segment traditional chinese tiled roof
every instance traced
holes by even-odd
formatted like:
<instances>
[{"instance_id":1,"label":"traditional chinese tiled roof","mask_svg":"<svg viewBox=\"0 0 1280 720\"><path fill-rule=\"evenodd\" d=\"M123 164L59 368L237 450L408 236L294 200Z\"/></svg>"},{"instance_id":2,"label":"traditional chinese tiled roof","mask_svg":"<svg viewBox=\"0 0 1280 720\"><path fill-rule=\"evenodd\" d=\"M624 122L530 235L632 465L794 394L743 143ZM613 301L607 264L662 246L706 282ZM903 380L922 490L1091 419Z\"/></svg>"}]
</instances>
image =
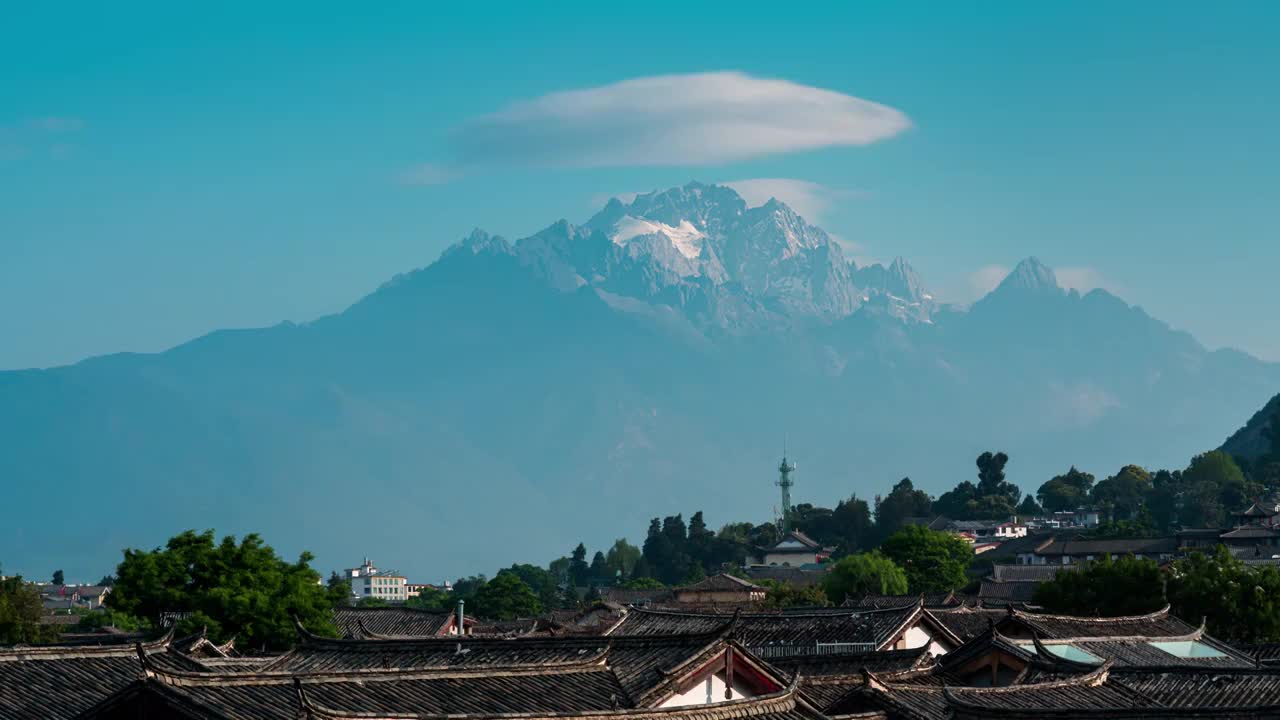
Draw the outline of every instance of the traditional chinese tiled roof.
<instances>
[{"instance_id":1,"label":"traditional chinese tiled roof","mask_svg":"<svg viewBox=\"0 0 1280 720\"><path fill-rule=\"evenodd\" d=\"M405 607L353 608L334 608L333 621L340 634L347 638L358 638L370 635L381 636L430 637L444 634L451 625L453 617L451 613L429 611Z\"/></svg>"},{"instance_id":2,"label":"traditional chinese tiled roof","mask_svg":"<svg viewBox=\"0 0 1280 720\"><path fill-rule=\"evenodd\" d=\"M932 658L926 647L911 649L861 653L847 653L799 656L775 659L770 664L781 672L799 677L801 692L816 708L825 712L839 703L854 689L863 687L867 671L881 673L917 669L932 665Z\"/></svg>"},{"instance_id":3,"label":"traditional chinese tiled roof","mask_svg":"<svg viewBox=\"0 0 1280 720\"><path fill-rule=\"evenodd\" d=\"M1042 638L1115 637L1119 636L1136 637L1181 636L1194 632L1197 628L1171 615L1169 605L1159 610L1145 615L1112 617L1082 617L1010 610L1010 618L1034 632Z\"/></svg>"},{"instance_id":4,"label":"traditional chinese tiled roof","mask_svg":"<svg viewBox=\"0 0 1280 720\"><path fill-rule=\"evenodd\" d=\"M171 633L155 642L135 645L67 646L17 646L0 648L0 717L6 720L23 718L70 718L129 685L139 677L140 668L138 653L166 655L173 638Z\"/></svg>"},{"instance_id":5,"label":"traditional chinese tiled roof","mask_svg":"<svg viewBox=\"0 0 1280 720\"><path fill-rule=\"evenodd\" d=\"M962 601L951 591L943 593L928 593L921 595L889 595L867 594L856 600L847 600L844 606L872 609L880 609L910 606L922 602L926 608L941 607L952 607L961 605Z\"/></svg>"},{"instance_id":6,"label":"traditional chinese tiled roof","mask_svg":"<svg viewBox=\"0 0 1280 720\"><path fill-rule=\"evenodd\" d=\"M964 642L985 632L995 623L1007 617L1009 613L1004 609L988 609L961 606L953 608L926 608L926 613L960 642Z\"/></svg>"},{"instance_id":7,"label":"traditional chinese tiled roof","mask_svg":"<svg viewBox=\"0 0 1280 720\"><path fill-rule=\"evenodd\" d=\"M634 608L610 636L633 635L658 635L715 632L733 621L733 636L745 646L754 650L771 646L807 647L822 643L861 643L879 648L896 637L921 611L918 597L916 605L883 609L854 609L834 608L808 611L803 613L738 613L734 615Z\"/></svg>"},{"instance_id":8,"label":"traditional chinese tiled roof","mask_svg":"<svg viewBox=\"0 0 1280 720\"><path fill-rule=\"evenodd\" d=\"M750 592L754 591L763 592L766 589L750 582L725 573L720 573L693 584L677 588L675 592Z\"/></svg>"},{"instance_id":9,"label":"traditional chinese tiled roof","mask_svg":"<svg viewBox=\"0 0 1280 720\"><path fill-rule=\"evenodd\" d=\"M1030 565L1008 564L994 564L991 569L990 579L999 582L1029 582L1033 583L1046 582L1055 578L1062 569L1073 570L1071 565Z\"/></svg>"},{"instance_id":10,"label":"traditional chinese tiled roof","mask_svg":"<svg viewBox=\"0 0 1280 720\"><path fill-rule=\"evenodd\" d=\"M1239 651L1254 658L1257 663L1264 666L1280 666L1280 643L1265 643L1261 644L1238 646Z\"/></svg>"},{"instance_id":11,"label":"traditional chinese tiled roof","mask_svg":"<svg viewBox=\"0 0 1280 720\"><path fill-rule=\"evenodd\" d=\"M785 534L778 543L774 547L770 549L770 552L786 552L792 550L792 548L781 548L777 546L790 539L798 542L811 551L819 551L823 549L822 545L802 532L797 530L792 530Z\"/></svg>"},{"instance_id":12,"label":"traditional chinese tiled roof","mask_svg":"<svg viewBox=\"0 0 1280 720\"><path fill-rule=\"evenodd\" d=\"M1213 670L1174 668L1158 670L1125 670L1104 666L1093 673L1050 683L1016 685L1000 688L947 688L944 692L948 715L938 716L966 720L997 718L1041 719L1134 718L1157 720L1180 718L1208 718L1255 719L1280 717L1280 674L1267 670Z\"/></svg>"},{"instance_id":13,"label":"traditional chinese tiled roof","mask_svg":"<svg viewBox=\"0 0 1280 720\"><path fill-rule=\"evenodd\" d=\"M977 598L986 605L990 605L994 603L1028 603L1032 602L1039 583L1031 582L1000 582L983 580L980 585Z\"/></svg>"},{"instance_id":14,"label":"traditional chinese tiled roof","mask_svg":"<svg viewBox=\"0 0 1280 720\"><path fill-rule=\"evenodd\" d=\"M616 638L608 643L610 652L575 663L528 664L501 668L485 665L407 670L355 670L298 674L270 670L237 674L171 669L147 660L133 662L145 671L146 680L96 710L90 717L130 717L127 707L159 703L184 708L180 717L257 718L297 718L305 708L314 717L425 717L457 716L477 718L595 713L630 708L643 715L662 702L687 688L688 683L732 656L735 672L744 673L742 680L767 693L793 689L777 671L751 657L742 646L722 638L694 638ZM574 640L559 640L560 645L581 646ZM153 712L149 717L170 717L175 715ZM386 641L345 641L366 644Z\"/></svg>"},{"instance_id":15,"label":"traditional chinese tiled roof","mask_svg":"<svg viewBox=\"0 0 1280 720\"><path fill-rule=\"evenodd\" d=\"M1268 539L1280 537L1280 532L1273 528L1251 525L1235 528L1220 535L1220 539L1227 540L1256 539Z\"/></svg>"},{"instance_id":16,"label":"traditional chinese tiled roof","mask_svg":"<svg viewBox=\"0 0 1280 720\"><path fill-rule=\"evenodd\" d=\"M417 710L398 710L398 706L411 706L419 700L412 696L415 687L401 687L398 682L368 683L363 687L346 687L342 684L314 682L228 685L222 688L173 683L161 678L150 678L95 708L88 717L112 717L133 716L130 711L145 707L153 717L219 717L231 720L251 719L374 720L440 719L441 715L428 709L439 703L465 703L464 698L423 697ZM481 710L453 716L462 719L552 720L579 717L600 720L820 720L820 715L797 692L794 684L775 692L741 700L665 708L631 708L616 705L602 710L575 710L560 712L532 710L512 712ZM499 697L497 692L478 700L482 708L557 702L546 698L531 698L523 693ZM556 699L573 704L572 697L564 696ZM348 705L361 705L360 710L347 710ZM388 702L378 706L378 697Z\"/></svg>"},{"instance_id":17,"label":"traditional chinese tiled roof","mask_svg":"<svg viewBox=\"0 0 1280 720\"><path fill-rule=\"evenodd\" d=\"M1045 556L1083 556L1092 555L1098 557L1105 555L1120 556L1128 554L1142 555L1163 554L1171 554L1177 552L1177 541L1174 536L1153 538L1104 538L1094 539L1057 537L1043 543L1035 548L1035 554Z\"/></svg>"},{"instance_id":18,"label":"traditional chinese tiled roof","mask_svg":"<svg viewBox=\"0 0 1280 720\"><path fill-rule=\"evenodd\" d=\"M534 665L572 665L603 656L609 644L604 638L547 639L543 638L407 638L385 639L326 639L306 634L297 647L281 656L263 669L270 671L298 673L404 669L408 670L477 667L503 668Z\"/></svg>"},{"instance_id":19,"label":"traditional chinese tiled roof","mask_svg":"<svg viewBox=\"0 0 1280 720\"><path fill-rule=\"evenodd\" d=\"M745 571L751 579L757 581L770 580L802 587L806 587L819 584L826 575L826 569L807 569L785 566L757 566L748 566Z\"/></svg>"}]
</instances>

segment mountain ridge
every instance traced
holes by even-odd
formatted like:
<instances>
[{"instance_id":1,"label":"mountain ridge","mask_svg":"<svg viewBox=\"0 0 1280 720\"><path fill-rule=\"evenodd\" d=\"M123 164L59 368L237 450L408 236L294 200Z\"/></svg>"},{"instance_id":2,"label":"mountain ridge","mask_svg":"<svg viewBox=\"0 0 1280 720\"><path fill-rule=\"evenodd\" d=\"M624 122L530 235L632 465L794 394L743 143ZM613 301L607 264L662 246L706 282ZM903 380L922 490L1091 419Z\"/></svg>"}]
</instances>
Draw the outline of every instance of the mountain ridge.
<instances>
[{"instance_id":1,"label":"mountain ridge","mask_svg":"<svg viewBox=\"0 0 1280 720\"><path fill-rule=\"evenodd\" d=\"M149 547L187 526L239 533L259 531L284 550L312 549L326 568L372 554L428 580L485 570L517 560L543 562L583 540L597 548L661 515L705 509L710 522L768 518L774 505L773 469L783 434L804 459L797 500L831 504L855 491L867 498L906 474L936 494L968 475L974 456L989 448L1010 452L1010 478L1030 489L1072 464L1107 473L1129 462L1174 466L1210 446L1280 387L1280 367L1238 354L1213 352L1108 292L1049 292L1045 265L1028 267L1025 278L962 311L934 301L905 259L864 275L828 236L777 201L750 209L732 189L695 184L609 203L582 226L562 220L515 242L477 230L442 252L435 263L394 277L341 312L306 323L210 333L162 353L108 356L43 371L0 372L0 433L13 442L8 471L16 506L40 507L51 494L96 500L63 509L56 534L34 514L0 529L7 568L38 574L82 556L76 574L106 571L124 546ZM704 234L696 263L661 229L616 242L608 233L625 215ZM475 530L477 513L493 526L521 529L519 548Z\"/></svg>"}]
</instances>

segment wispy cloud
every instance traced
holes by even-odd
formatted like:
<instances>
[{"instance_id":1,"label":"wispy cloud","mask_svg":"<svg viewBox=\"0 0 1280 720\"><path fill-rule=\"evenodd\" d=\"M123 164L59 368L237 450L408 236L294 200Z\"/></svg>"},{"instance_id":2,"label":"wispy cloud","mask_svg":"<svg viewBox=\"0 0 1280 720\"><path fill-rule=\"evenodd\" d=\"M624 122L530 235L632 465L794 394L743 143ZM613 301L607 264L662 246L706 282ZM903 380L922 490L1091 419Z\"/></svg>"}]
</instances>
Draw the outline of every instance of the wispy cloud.
<instances>
[{"instance_id":1,"label":"wispy cloud","mask_svg":"<svg viewBox=\"0 0 1280 720\"><path fill-rule=\"evenodd\" d=\"M831 187L821 184L803 180L783 178L754 178L721 183L732 188L740 194L750 207L762 205L771 198L775 198L789 206L808 221L815 224L821 223L827 210L838 201L854 199L860 195L858 191Z\"/></svg>"},{"instance_id":2,"label":"wispy cloud","mask_svg":"<svg viewBox=\"0 0 1280 720\"><path fill-rule=\"evenodd\" d=\"M978 300L996 288L1011 271L1007 266L993 264L982 267L968 275L966 279L966 288L968 295L963 301L970 302Z\"/></svg>"},{"instance_id":3,"label":"wispy cloud","mask_svg":"<svg viewBox=\"0 0 1280 720\"><path fill-rule=\"evenodd\" d=\"M410 168L402 172L399 177L401 183L407 185L438 185L448 183L461 175L460 170L431 163L425 163Z\"/></svg>"},{"instance_id":4,"label":"wispy cloud","mask_svg":"<svg viewBox=\"0 0 1280 720\"><path fill-rule=\"evenodd\" d=\"M462 125L452 135L451 146L461 166L501 164L584 167L618 166L703 165L732 162L760 156L828 147L866 145L897 135L912 125L906 115L894 108L841 93L777 79L758 78L739 72L713 72L638 78L598 87L558 92L512 104Z\"/></svg>"},{"instance_id":5,"label":"wispy cloud","mask_svg":"<svg viewBox=\"0 0 1280 720\"><path fill-rule=\"evenodd\" d=\"M1054 269L1060 285L1065 288L1074 289L1083 294L1099 288L1122 297L1129 295L1128 289L1106 277L1098 269L1088 266L1073 266Z\"/></svg>"}]
</instances>

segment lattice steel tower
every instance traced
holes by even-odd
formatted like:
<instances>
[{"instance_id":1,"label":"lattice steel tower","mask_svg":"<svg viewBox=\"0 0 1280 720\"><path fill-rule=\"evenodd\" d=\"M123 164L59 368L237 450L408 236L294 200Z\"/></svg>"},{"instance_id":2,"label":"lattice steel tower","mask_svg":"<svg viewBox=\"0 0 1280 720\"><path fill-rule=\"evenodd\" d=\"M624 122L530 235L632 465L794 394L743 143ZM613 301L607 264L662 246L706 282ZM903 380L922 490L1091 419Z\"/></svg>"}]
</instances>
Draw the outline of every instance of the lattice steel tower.
<instances>
[{"instance_id":1,"label":"lattice steel tower","mask_svg":"<svg viewBox=\"0 0 1280 720\"><path fill-rule=\"evenodd\" d=\"M796 466L788 461L786 457L786 450L784 445L784 454L779 469L780 477L776 483L781 489L781 532L785 533L791 530L792 512L790 498L790 488L795 484L789 475L796 470Z\"/></svg>"}]
</instances>

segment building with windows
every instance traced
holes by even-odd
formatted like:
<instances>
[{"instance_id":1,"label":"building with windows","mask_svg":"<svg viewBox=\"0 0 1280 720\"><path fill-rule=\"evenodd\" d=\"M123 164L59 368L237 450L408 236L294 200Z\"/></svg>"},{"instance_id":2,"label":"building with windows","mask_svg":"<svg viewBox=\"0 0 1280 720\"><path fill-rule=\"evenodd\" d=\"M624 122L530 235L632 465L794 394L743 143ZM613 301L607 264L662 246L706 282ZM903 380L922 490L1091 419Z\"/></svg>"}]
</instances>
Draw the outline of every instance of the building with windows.
<instances>
[{"instance_id":1,"label":"building with windows","mask_svg":"<svg viewBox=\"0 0 1280 720\"><path fill-rule=\"evenodd\" d=\"M350 581L353 597L358 599L371 598L378 598L391 602L403 602L409 598L407 578L394 571L377 569L369 559L365 558L362 566L345 570L345 577Z\"/></svg>"}]
</instances>

